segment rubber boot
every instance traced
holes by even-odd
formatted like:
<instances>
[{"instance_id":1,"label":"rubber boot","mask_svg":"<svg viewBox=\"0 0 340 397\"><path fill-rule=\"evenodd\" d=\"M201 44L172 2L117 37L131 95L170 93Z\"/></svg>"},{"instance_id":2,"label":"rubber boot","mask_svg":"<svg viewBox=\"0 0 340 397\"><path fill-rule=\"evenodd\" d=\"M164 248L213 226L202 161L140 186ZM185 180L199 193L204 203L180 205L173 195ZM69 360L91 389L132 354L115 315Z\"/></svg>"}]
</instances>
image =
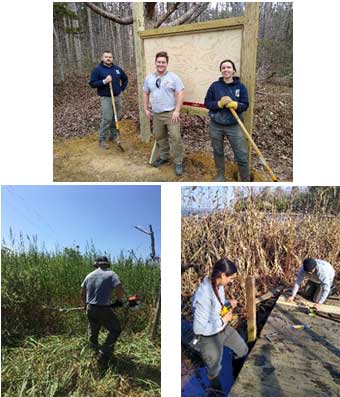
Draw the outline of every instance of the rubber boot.
<instances>
[{"instance_id":1,"label":"rubber boot","mask_svg":"<svg viewBox=\"0 0 340 397\"><path fill-rule=\"evenodd\" d=\"M234 381L235 381L238 375L242 368L245 361L245 358L243 357L241 358L233 358L232 363L232 368Z\"/></svg>"},{"instance_id":2,"label":"rubber boot","mask_svg":"<svg viewBox=\"0 0 340 397\"><path fill-rule=\"evenodd\" d=\"M217 173L213 180L213 182L225 182L225 165L224 156L218 156L214 155L215 166L216 168Z\"/></svg>"},{"instance_id":3,"label":"rubber boot","mask_svg":"<svg viewBox=\"0 0 340 397\"><path fill-rule=\"evenodd\" d=\"M242 165L244 166L239 166L239 170L240 180L243 182L249 182L251 181L250 172L248 165Z\"/></svg>"},{"instance_id":4,"label":"rubber boot","mask_svg":"<svg viewBox=\"0 0 340 397\"><path fill-rule=\"evenodd\" d=\"M217 376L214 378L209 380L210 382L210 386L209 391L207 395L207 397L218 397L222 395L223 393L222 386Z\"/></svg>"}]
</instances>

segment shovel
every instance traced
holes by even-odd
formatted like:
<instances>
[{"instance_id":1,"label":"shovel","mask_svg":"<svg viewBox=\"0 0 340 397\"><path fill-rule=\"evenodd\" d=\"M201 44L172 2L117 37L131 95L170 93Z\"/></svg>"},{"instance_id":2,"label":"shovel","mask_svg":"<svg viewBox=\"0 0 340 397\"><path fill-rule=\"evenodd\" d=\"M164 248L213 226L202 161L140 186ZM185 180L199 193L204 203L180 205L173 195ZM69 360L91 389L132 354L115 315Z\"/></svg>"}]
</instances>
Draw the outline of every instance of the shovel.
<instances>
[{"instance_id":1,"label":"shovel","mask_svg":"<svg viewBox=\"0 0 340 397\"><path fill-rule=\"evenodd\" d=\"M115 103L112 86L112 82L109 82L110 91L112 103L113 109L114 118L115 122L116 129L118 133L118 135L115 141L115 142L121 151L124 152L124 149L120 142L119 138L120 136L118 121L117 116L116 108Z\"/></svg>"},{"instance_id":2,"label":"shovel","mask_svg":"<svg viewBox=\"0 0 340 397\"><path fill-rule=\"evenodd\" d=\"M234 109L231 108L229 109L238 123L244 133L246 137L253 147L255 151L258 155L263 164L271 177L272 181L276 182L279 180L278 179L274 174L272 170L264 158L261 152L258 148L254 141L242 122Z\"/></svg>"}]
</instances>

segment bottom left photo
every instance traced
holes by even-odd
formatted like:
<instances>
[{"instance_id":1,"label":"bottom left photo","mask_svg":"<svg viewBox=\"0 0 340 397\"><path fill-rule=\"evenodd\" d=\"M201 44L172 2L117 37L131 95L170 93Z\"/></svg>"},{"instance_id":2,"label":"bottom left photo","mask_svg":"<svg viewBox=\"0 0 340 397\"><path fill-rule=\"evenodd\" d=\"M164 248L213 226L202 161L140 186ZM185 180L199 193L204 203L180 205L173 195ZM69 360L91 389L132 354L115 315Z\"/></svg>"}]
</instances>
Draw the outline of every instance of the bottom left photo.
<instances>
[{"instance_id":1,"label":"bottom left photo","mask_svg":"<svg viewBox=\"0 0 340 397\"><path fill-rule=\"evenodd\" d=\"M105 185L45 185L41 186L1 186L1 280L2 396L79 396L83 397L122 396L161 396L160 266L161 240L161 186Z\"/></svg>"}]
</instances>

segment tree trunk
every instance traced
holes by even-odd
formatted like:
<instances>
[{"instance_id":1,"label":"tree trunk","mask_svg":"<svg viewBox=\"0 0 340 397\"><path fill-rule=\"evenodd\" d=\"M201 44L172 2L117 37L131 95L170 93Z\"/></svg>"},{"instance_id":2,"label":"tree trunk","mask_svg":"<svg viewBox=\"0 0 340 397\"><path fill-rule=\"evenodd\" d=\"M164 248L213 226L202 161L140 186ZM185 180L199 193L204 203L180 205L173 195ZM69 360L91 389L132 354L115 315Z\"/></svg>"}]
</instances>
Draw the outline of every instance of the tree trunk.
<instances>
[{"instance_id":1,"label":"tree trunk","mask_svg":"<svg viewBox=\"0 0 340 397\"><path fill-rule=\"evenodd\" d=\"M56 28L54 22L53 25L53 33L55 42L55 46L58 64L59 66L60 78L61 82L64 82L65 78L64 77L64 66L61 53L61 49L60 42Z\"/></svg>"},{"instance_id":2,"label":"tree trunk","mask_svg":"<svg viewBox=\"0 0 340 397\"><path fill-rule=\"evenodd\" d=\"M69 26L68 22L66 17L63 18L64 30L64 35L66 51L67 64L69 67L72 63L72 60L70 47L69 34L67 31Z\"/></svg>"},{"instance_id":3,"label":"tree trunk","mask_svg":"<svg viewBox=\"0 0 340 397\"><path fill-rule=\"evenodd\" d=\"M91 12L90 8L87 8L88 25L89 29L90 48L91 52L91 62L94 63L95 63L96 57L95 59L94 41L93 37L92 20Z\"/></svg>"},{"instance_id":4,"label":"tree trunk","mask_svg":"<svg viewBox=\"0 0 340 397\"><path fill-rule=\"evenodd\" d=\"M79 23L77 19L72 19L71 21L73 32L74 43L76 60L78 70L81 74L82 70L82 52L80 39L79 34ZM69 2L70 8L75 14L77 14L77 10L76 3L72 2L70 4Z\"/></svg>"}]
</instances>

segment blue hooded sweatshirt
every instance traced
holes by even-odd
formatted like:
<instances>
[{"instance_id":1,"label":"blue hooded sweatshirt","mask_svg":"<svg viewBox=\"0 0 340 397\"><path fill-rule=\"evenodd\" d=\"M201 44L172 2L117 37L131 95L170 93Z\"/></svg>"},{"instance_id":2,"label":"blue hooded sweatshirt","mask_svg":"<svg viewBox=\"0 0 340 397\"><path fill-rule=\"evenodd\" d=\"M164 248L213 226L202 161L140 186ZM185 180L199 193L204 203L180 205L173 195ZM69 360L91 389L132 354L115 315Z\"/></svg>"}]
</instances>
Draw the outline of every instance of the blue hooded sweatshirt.
<instances>
[{"instance_id":1,"label":"blue hooded sweatshirt","mask_svg":"<svg viewBox=\"0 0 340 397\"><path fill-rule=\"evenodd\" d=\"M124 71L118 66L113 64L111 67L105 66L102 61L96 68L92 71L89 83L92 88L97 88L97 92L99 96L110 97L110 91L109 84L104 84L103 81L110 74L112 78L112 85L114 96L118 96L122 92L124 91L128 84L128 78Z\"/></svg>"},{"instance_id":2,"label":"blue hooded sweatshirt","mask_svg":"<svg viewBox=\"0 0 340 397\"><path fill-rule=\"evenodd\" d=\"M243 120L242 113L248 109L249 104L248 93L246 88L240 81L239 77L233 77L233 82L227 84L221 76L219 80L212 83L207 92L204 102L205 106L209 109L209 115L214 122L227 126L237 124L237 122L229 109L225 108L220 109L218 106L218 101L224 96L229 96L234 101L238 102L238 107L236 111L242 121Z\"/></svg>"}]
</instances>

